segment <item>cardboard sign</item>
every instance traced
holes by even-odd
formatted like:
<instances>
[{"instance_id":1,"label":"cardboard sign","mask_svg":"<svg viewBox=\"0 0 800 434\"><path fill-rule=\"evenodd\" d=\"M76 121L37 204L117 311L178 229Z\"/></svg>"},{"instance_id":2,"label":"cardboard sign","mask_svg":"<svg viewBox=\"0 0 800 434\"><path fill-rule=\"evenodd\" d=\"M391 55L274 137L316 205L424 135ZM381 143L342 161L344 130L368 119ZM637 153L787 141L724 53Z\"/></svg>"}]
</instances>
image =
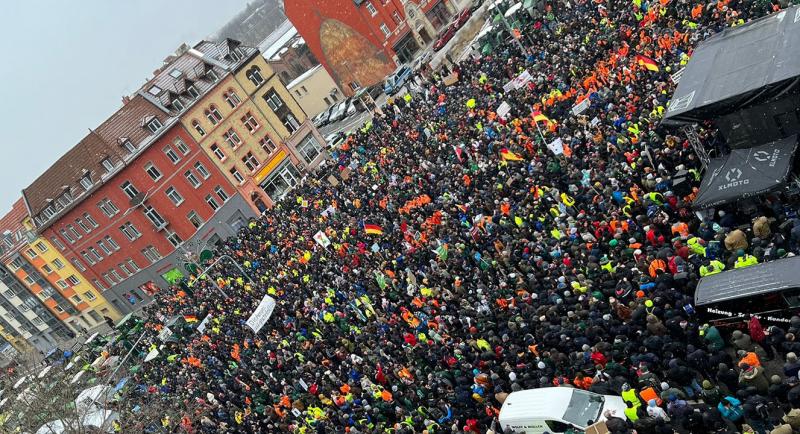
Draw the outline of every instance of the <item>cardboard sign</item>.
<instances>
[{"instance_id":1,"label":"cardboard sign","mask_svg":"<svg viewBox=\"0 0 800 434\"><path fill-rule=\"evenodd\" d=\"M313 237L316 242L323 247L326 248L331 244L331 242L327 236L322 231L318 231Z\"/></svg>"},{"instance_id":2,"label":"cardboard sign","mask_svg":"<svg viewBox=\"0 0 800 434\"><path fill-rule=\"evenodd\" d=\"M445 86L450 86L458 82L458 75L455 73L451 73L450 75L446 76L443 80Z\"/></svg>"},{"instance_id":3,"label":"cardboard sign","mask_svg":"<svg viewBox=\"0 0 800 434\"><path fill-rule=\"evenodd\" d=\"M571 110L573 115L578 115L590 107L591 104L589 98L585 98L584 100L574 106L573 106Z\"/></svg>"},{"instance_id":4,"label":"cardboard sign","mask_svg":"<svg viewBox=\"0 0 800 434\"><path fill-rule=\"evenodd\" d=\"M605 421L599 421L589 426L584 430L585 434L606 434L610 433L610 432L606 425Z\"/></svg>"},{"instance_id":5,"label":"cardboard sign","mask_svg":"<svg viewBox=\"0 0 800 434\"><path fill-rule=\"evenodd\" d=\"M247 321L246 326L250 327L257 334L266 323L271 316L276 305L276 300L266 294L256 309Z\"/></svg>"},{"instance_id":6,"label":"cardboard sign","mask_svg":"<svg viewBox=\"0 0 800 434\"><path fill-rule=\"evenodd\" d=\"M506 119L506 117L509 113L511 109L511 107L508 103L504 101L498 108L496 112L498 117L505 119Z\"/></svg>"}]
</instances>

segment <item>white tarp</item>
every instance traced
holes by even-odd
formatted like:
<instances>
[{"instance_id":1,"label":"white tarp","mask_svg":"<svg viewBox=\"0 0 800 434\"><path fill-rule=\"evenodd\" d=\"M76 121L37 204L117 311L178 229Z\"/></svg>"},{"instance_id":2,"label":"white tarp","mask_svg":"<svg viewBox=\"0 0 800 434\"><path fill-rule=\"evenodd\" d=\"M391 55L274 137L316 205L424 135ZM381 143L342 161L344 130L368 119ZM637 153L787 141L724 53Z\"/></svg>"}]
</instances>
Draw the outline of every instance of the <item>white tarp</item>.
<instances>
[{"instance_id":1,"label":"white tarp","mask_svg":"<svg viewBox=\"0 0 800 434\"><path fill-rule=\"evenodd\" d=\"M252 329L257 334L271 316L276 305L275 299L266 294L256 309L245 324Z\"/></svg>"},{"instance_id":2,"label":"white tarp","mask_svg":"<svg viewBox=\"0 0 800 434\"><path fill-rule=\"evenodd\" d=\"M97 386L91 387L84 390L79 394L75 401L76 408L79 412L79 414L84 414L89 412L95 410L95 406L104 404L108 401L110 401L114 394L114 391L112 387L104 385L99 385Z\"/></svg>"}]
</instances>

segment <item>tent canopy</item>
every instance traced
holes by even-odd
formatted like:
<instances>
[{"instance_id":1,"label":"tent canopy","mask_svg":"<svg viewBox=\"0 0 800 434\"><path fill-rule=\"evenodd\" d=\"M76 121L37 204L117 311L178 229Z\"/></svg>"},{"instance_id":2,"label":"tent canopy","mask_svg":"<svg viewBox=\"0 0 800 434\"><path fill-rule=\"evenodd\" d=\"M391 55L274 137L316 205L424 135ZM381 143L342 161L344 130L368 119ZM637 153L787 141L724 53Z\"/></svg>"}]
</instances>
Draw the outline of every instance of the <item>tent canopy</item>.
<instances>
[{"instance_id":1,"label":"tent canopy","mask_svg":"<svg viewBox=\"0 0 800 434\"><path fill-rule=\"evenodd\" d=\"M694 207L700 209L715 206L766 193L783 185L792 166L794 154L797 147L798 136L794 135L784 139L751 148L733 150L729 155L711 160L706 173L700 185L700 191L694 203Z\"/></svg>"},{"instance_id":2,"label":"tent canopy","mask_svg":"<svg viewBox=\"0 0 800 434\"><path fill-rule=\"evenodd\" d=\"M664 119L667 124L689 123L705 120L737 110L756 101L763 101L780 94L791 88L795 80L800 74L800 59L795 48L800 46L800 6L796 6L737 27L728 28L702 42L694 52L681 77Z\"/></svg>"}]
</instances>

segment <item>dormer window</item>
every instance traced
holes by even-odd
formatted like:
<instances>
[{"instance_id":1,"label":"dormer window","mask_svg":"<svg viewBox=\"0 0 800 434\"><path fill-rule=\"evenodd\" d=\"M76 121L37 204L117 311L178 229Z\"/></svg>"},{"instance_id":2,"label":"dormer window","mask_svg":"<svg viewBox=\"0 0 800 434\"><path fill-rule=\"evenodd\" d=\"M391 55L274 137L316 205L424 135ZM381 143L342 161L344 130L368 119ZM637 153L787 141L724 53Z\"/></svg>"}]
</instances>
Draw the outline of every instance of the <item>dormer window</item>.
<instances>
[{"instance_id":1,"label":"dormer window","mask_svg":"<svg viewBox=\"0 0 800 434\"><path fill-rule=\"evenodd\" d=\"M179 112L184 110L186 108L185 107L182 102L178 99L176 97L176 99L172 101L171 105L174 110Z\"/></svg>"},{"instance_id":2,"label":"dormer window","mask_svg":"<svg viewBox=\"0 0 800 434\"><path fill-rule=\"evenodd\" d=\"M163 127L161 123L158 119L154 117L154 118L147 122L146 127L153 133L155 133Z\"/></svg>"},{"instance_id":3,"label":"dormer window","mask_svg":"<svg viewBox=\"0 0 800 434\"><path fill-rule=\"evenodd\" d=\"M106 172L110 172L114 169L114 165L111 160L110 158L104 158L101 163Z\"/></svg>"},{"instance_id":4,"label":"dormer window","mask_svg":"<svg viewBox=\"0 0 800 434\"><path fill-rule=\"evenodd\" d=\"M131 141L127 139L123 139L121 145L128 153L132 153L136 152L136 147Z\"/></svg>"},{"instance_id":5,"label":"dormer window","mask_svg":"<svg viewBox=\"0 0 800 434\"><path fill-rule=\"evenodd\" d=\"M87 192L93 185L93 183L89 174L87 174L80 179L80 184Z\"/></svg>"},{"instance_id":6,"label":"dormer window","mask_svg":"<svg viewBox=\"0 0 800 434\"><path fill-rule=\"evenodd\" d=\"M192 99L196 99L198 98L200 94L199 93L193 84L189 86L188 86L186 90L186 93L191 96Z\"/></svg>"},{"instance_id":7,"label":"dormer window","mask_svg":"<svg viewBox=\"0 0 800 434\"><path fill-rule=\"evenodd\" d=\"M237 52L237 50L236 49L229 51L229 56L233 62L238 62L241 58Z\"/></svg>"},{"instance_id":8,"label":"dormer window","mask_svg":"<svg viewBox=\"0 0 800 434\"><path fill-rule=\"evenodd\" d=\"M181 77L182 76L182 72L178 69L174 69L170 71L169 75L173 78L177 79Z\"/></svg>"},{"instance_id":9,"label":"dormer window","mask_svg":"<svg viewBox=\"0 0 800 434\"><path fill-rule=\"evenodd\" d=\"M155 85L153 85L148 89L148 93L149 93L152 95L157 96L161 93L162 89L159 87Z\"/></svg>"},{"instance_id":10,"label":"dormer window","mask_svg":"<svg viewBox=\"0 0 800 434\"><path fill-rule=\"evenodd\" d=\"M207 74L207 76L211 82L215 82L219 80L219 78L215 71L212 69L210 69Z\"/></svg>"}]
</instances>

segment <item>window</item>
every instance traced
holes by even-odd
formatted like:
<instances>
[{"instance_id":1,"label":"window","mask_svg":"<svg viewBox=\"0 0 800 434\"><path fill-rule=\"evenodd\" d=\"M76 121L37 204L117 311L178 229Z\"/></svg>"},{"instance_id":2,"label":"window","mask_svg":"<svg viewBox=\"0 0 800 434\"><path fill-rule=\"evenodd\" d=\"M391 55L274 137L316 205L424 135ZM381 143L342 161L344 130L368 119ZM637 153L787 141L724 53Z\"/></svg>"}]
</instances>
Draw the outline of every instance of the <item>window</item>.
<instances>
[{"instance_id":1,"label":"window","mask_svg":"<svg viewBox=\"0 0 800 434\"><path fill-rule=\"evenodd\" d=\"M212 125L216 125L219 123L220 119L218 119L216 115L209 110L208 109L204 111L204 114L209 121Z\"/></svg>"},{"instance_id":2,"label":"window","mask_svg":"<svg viewBox=\"0 0 800 434\"><path fill-rule=\"evenodd\" d=\"M354 82L350 82L349 86L350 86L352 90L356 91L362 88L359 82L357 81L352 81Z\"/></svg>"},{"instance_id":3,"label":"window","mask_svg":"<svg viewBox=\"0 0 800 434\"><path fill-rule=\"evenodd\" d=\"M52 262L53 266L57 269L62 269L66 266L65 265L59 258L55 258Z\"/></svg>"},{"instance_id":4,"label":"window","mask_svg":"<svg viewBox=\"0 0 800 434\"><path fill-rule=\"evenodd\" d=\"M132 258L127 259L127 263L134 273L140 271L140 268Z\"/></svg>"},{"instance_id":5,"label":"window","mask_svg":"<svg viewBox=\"0 0 800 434\"><path fill-rule=\"evenodd\" d=\"M184 111L185 107L181 101L179 101L181 100L177 98L172 101L171 105L174 110L178 112Z\"/></svg>"},{"instance_id":6,"label":"window","mask_svg":"<svg viewBox=\"0 0 800 434\"><path fill-rule=\"evenodd\" d=\"M194 99L198 98L200 94L199 93L193 84L189 86L188 85L186 92L192 99Z\"/></svg>"},{"instance_id":7,"label":"window","mask_svg":"<svg viewBox=\"0 0 800 434\"><path fill-rule=\"evenodd\" d=\"M166 189L165 193L175 206L179 206L184 200L183 198L174 187L170 187Z\"/></svg>"},{"instance_id":8,"label":"window","mask_svg":"<svg viewBox=\"0 0 800 434\"><path fill-rule=\"evenodd\" d=\"M294 91L297 97L301 97L301 95L299 91L300 90L296 90Z\"/></svg>"},{"instance_id":9,"label":"window","mask_svg":"<svg viewBox=\"0 0 800 434\"><path fill-rule=\"evenodd\" d=\"M150 205L145 206L143 211L145 215L157 229L165 227L167 223L159 213Z\"/></svg>"},{"instance_id":10,"label":"window","mask_svg":"<svg viewBox=\"0 0 800 434\"><path fill-rule=\"evenodd\" d=\"M296 148L303 157L307 163L310 163L321 153L322 147L320 144L312 134L309 134L300 142Z\"/></svg>"},{"instance_id":11,"label":"window","mask_svg":"<svg viewBox=\"0 0 800 434\"><path fill-rule=\"evenodd\" d=\"M149 263L154 263L161 259L161 256L154 246L148 246L147 247L141 250L141 252L145 258L149 260L151 262Z\"/></svg>"},{"instance_id":12,"label":"window","mask_svg":"<svg viewBox=\"0 0 800 434\"><path fill-rule=\"evenodd\" d=\"M110 255L111 254L111 250L110 249L107 245L104 240L99 240L97 243L97 244L103 252L105 252L106 255Z\"/></svg>"},{"instance_id":13,"label":"window","mask_svg":"<svg viewBox=\"0 0 800 434\"><path fill-rule=\"evenodd\" d=\"M77 269L81 271L86 271L86 269L84 265L76 258L72 258L71 262L76 268Z\"/></svg>"},{"instance_id":14,"label":"window","mask_svg":"<svg viewBox=\"0 0 800 434\"><path fill-rule=\"evenodd\" d=\"M213 69L210 69L207 73L206 75L212 83L218 81L219 79L218 75L216 73Z\"/></svg>"},{"instance_id":15,"label":"window","mask_svg":"<svg viewBox=\"0 0 800 434\"><path fill-rule=\"evenodd\" d=\"M83 213L83 217L91 226L95 228L99 227L99 225L90 214L86 213Z\"/></svg>"},{"instance_id":16,"label":"window","mask_svg":"<svg viewBox=\"0 0 800 434\"><path fill-rule=\"evenodd\" d=\"M215 198L211 195L207 195L205 199L205 200L214 212L218 209L219 209L219 205Z\"/></svg>"},{"instance_id":17,"label":"window","mask_svg":"<svg viewBox=\"0 0 800 434\"><path fill-rule=\"evenodd\" d=\"M93 279L92 282L95 288L102 289L100 290L105 290L107 289L106 286L97 279Z\"/></svg>"},{"instance_id":18,"label":"window","mask_svg":"<svg viewBox=\"0 0 800 434\"><path fill-rule=\"evenodd\" d=\"M110 172L114 169L114 165L111 160L110 158L106 158L101 161L102 165L106 171L106 172Z\"/></svg>"},{"instance_id":19,"label":"window","mask_svg":"<svg viewBox=\"0 0 800 434\"><path fill-rule=\"evenodd\" d=\"M113 287L115 283L111 276L107 273L103 273L102 276L109 285L111 287Z\"/></svg>"},{"instance_id":20,"label":"window","mask_svg":"<svg viewBox=\"0 0 800 434\"><path fill-rule=\"evenodd\" d=\"M91 291L87 291L83 293L84 298L85 298L90 301L92 301L96 299L96 297Z\"/></svg>"},{"instance_id":21,"label":"window","mask_svg":"<svg viewBox=\"0 0 800 434\"><path fill-rule=\"evenodd\" d=\"M32 319L32 323L37 326L40 326L44 324L44 323L39 317L35 317Z\"/></svg>"},{"instance_id":22,"label":"window","mask_svg":"<svg viewBox=\"0 0 800 434\"><path fill-rule=\"evenodd\" d=\"M167 239L173 247L178 247L183 241L180 237L176 232L168 232L166 237Z\"/></svg>"},{"instance_id":23,"label":"window","mask_svg":"<svg viewBox=\"0 0 800 434\"><path fill-rule=\"evenodd\" d=\"M81 239L82 237L72 225L67 225L67 228L70 233L77 239Z\"/></svg>"},{"instance_id":24,"label":"window","mask_svg":"<svg viewBox=\"0 0 800 434\"><path fill-rule=\"evenodd\" d=\"M179 155L175 152L171 146L168 145L163 148L164 153L167 157L173 164L177 164L181 159Z\"/></svg>"},{"instance_id":25,"label":"window","mask_svg":"<svg viewBox=\"0 0 800 434\"><path fill-rule=\"evenodd\" d=\"M187 155L190 151L189 147L180 138L176 138L175 142L174 143L179 152L184 155Z\"/></svg>"},{"instance_id":26,"label":"window","mask_svg":"<svg viewBox=\"0 0 800 434\"><path fill-rule=\"evenodd\" d=\"M125 181L121 186L121 188L126 195L130 198L132 199L139 194L139 192L133 184L129 181Z\"/></svg>"},{"instance_id":27,"label":"window","mask_svg":"<svg viewBox=\"0 0 800 434\"><path fill-rule=\"evenodd\" d=\"M26 255L32 259L37 257L39 255L32 249L27 249L26 251Z\"/></svg>"},{"instance_id":28,"label":"window","mask_svg":"<svg viewBox=\"0 0 800 434\"><path fill-rule=\"evenodd\" d=\"M68 288L68 284L63 280L57 280L57 282L56 282L59 287L59 288L63 289L67 289Z\"/></svg>"},{"instance_id":29,"label":"window","mask_svg":"<svg viewBox=\"0 0 800 434\"><path fill-rule=\"evenodd\" d=\"M59 250L63 250L65 249L65 245L56 237L51 237L50 240L52 244L56 246Z\"/></svg>"},{"instance_id":30,"label":"window","mask_svg":"<svg viewBox=\"0 0 800 434\"><path fill-rule=\"evenodd\" d=\"M91 265L93 265L97 262L85 251L82 251L81 254L85 261Z\"/></svg>"},{"instance_id":31,"label":"window","mask_svg":"<svg viewBox=\"0 0 800 434\"><path fill-rule=\"evenodd\" d=\"M53 272L53 270L48 264L44 264L41 269L45 274L49 274Z\"/></svg>"},{"instance_id":32,"label":"window","mask_svg":"<svg viewBox=\"0 0 800 434\"><path fill-rule=\"evenodd\" d=\"M366 4L366 8L370 13L372 17L376 16L378 12L372 3L368 1Z\"/></svg>"},{"instance_id":33,"label":"window","mask_svg":"<svg viewBox=\"0 0 800 434\"><path fill-rule=\"evenodd\" d=\"M69 298L75 303L78 304L82 302L82 299L77 295L73 295L73 296Z\"/></svg>"},{"instance_id":34,"label":"window","mask_svg":"<svg viewBox=\"0 0 800 434\"><path fill-rule=\"evenodd\" d=\"M307 88L306 87L301 85L301 90L306 94L308 94Z\"/></svg>"},{"instance_id":35,"label":"window","mask_svg":"<svg viewBox=\"0 0 800 434\"><path fill-rule=\"evenodd\" d=\"M224 160L226 158L224 153L219 147L217 144L212 144L210 148L210 149L215 156L220 160Z\"/></svg>"},{"instance_id":36,"label":"window","mask_svg":"<svg viewBox=\"0 0 800 434\"><path fill-rule=\"evenodd\" d=\"M188 181L194 188L198 188L201 184L201 183L190 169L184 173L184 175Z\"/></svg>"},{"instance_id":37,"label":"window","mask_svg":"<svg viewBox=\"0 0 800 434\"><path fill-rule=\"evenodd\" d=\"M75 242L75 240L66 230L62 229L61 228L60 233L64 239L65 239L71 244Z\"/></svg>"},{"instance_id":38,"label":"window","mask_svg":"<svg viewBox=\"0 0 800 434\"><path fill-rule=\"evenodd\" d=\"M242 142L238 135L233 128L231 128L222 135L227 144L232 148L237 148Z\"/></svg>"},{"instance_id":39,"label":"window","mask_svg":"<svg viewBox=\"0 0 800 434\"><path fill-rule=\"evenodd\" d=\"M67 282L72 285L78 285L80 284L80 280L75 276L74 275L70 275L67 279Z\"/></svg>"},{"instance_id":40,"label":"window","mask_svg":"<svg viewBox=\"0 0 800 434\"><path fill-rule=\"evenodd\" d=\"M248 170L252 172L255 171L260 164L256 157L251 153L253 152L248 152L243 158L242 156L242 161L248 169Z\"/></svg>"},{"instance_id":41,"label":"window","mask_svg":"<svg viewBox=\"0 0 800 434\"><path fill-rule=\"evenodd\" d=\"M32 285L36 283L35 282L34 279L30 276L26 276L24 279L24 280L28 285Z\"/></svg>"},{"instance_id":42,"label":"window","mask_svg":"<svg viewBox=\"0 0 800 434\"><path fill-rule=\"evenodd\" d=\"M140 238L141 234L136 227L129 222L127 222L119 228L122 233L131 241Z\"/></svg>"},{"instance_id":43,"label":"window","mask_svg":"<svg viewBox=\"0 0 800 434\"><path fill-rule=\"evenodd\" d=\"M203 179L207 179L211 176L210 172L206 169L202 163L198 162L194 163L194 167Z\"/></svg>"},{"instance_id":44,"label":"window","mask_svg":"<svg viewBox=\"0 0 800 434\"><path fill-rule=\"evenodd\" d=\"M123 280L122 276L120 275L116 269L112 268L109 272L109 276L110 275L118 282L122 282Z\"/></svg>"},{"instance_id":45,"label":"window","mask_svg":"<svg viewBox=\"0 0 800 434\"><path fill-rule=\"evenodd\" d=\"M287 129L290 134L291 134L298 130L300 126L300 124L292 113L287 113L283 120L283 124Z\"/></svg>"},{"instance_id":46,"label":"window","mask_svg":"<svg viewBox=\"0 0 800 434\"><path fill-rule=\"evenodd\" d=\"M249 111L246 115L241 118L241 120L244 125L251 134L258 130L260 126L256 120Z\"/></svg>"},{"instance_id":47,"label":"window","mask_svg":"<svg viewBox=\"0 0 800 434\"><path fill-rule=\"evenodd\" d=\"M251 81L255 86L259 86L264 83L265 80L261 74L259 66L254 66L246 72L247 79Z\"/></svg>"},{"instance_id":48,"label":"window","mask_svg":"<svg viewBox=\"0 0 800 434\"><path fill-rule=\"evenodd\" d=\"M182 72L178 69L172 69L169 74L172 77L176 79L181 77L182 76Z\"/></svg>"},{"instance_id":49,"label":"window","mask_svg":"<svg viewBox=\"0 0 800 434\"><path fill-rule=\"evenodd\" d=\"M246 181L245 180L239 172L237 168L234 165L229 171L232 176L238 184L242 184Z\"/></svg>"},{"instance_id":50,"label":"window","mask_svg":"<svg viewBox=\"0 0 800 434\"><path fill-rule=\"evenodd\" d=\"M206 133L205 131L197 120L194 120L191 122L192 126L200 136L204 136Z\"/></svg>"},{"instance_id":51,"label":"window","mask_svg":"<svg viewBox=\"0 0 800 434\"><path fill-rule=\"evenodd\" d=\"M277 149L277 147L273 141L268 137L270 136L264 136L259 142L262 148L267 154L271 154L273 152Z\"/></svg>"},{"instance_id":52,"label":"window","mask_svg":"<svg viewBox=\"0 0 800 434\"><path fill-rule=\"evenodd\" d=\"M103 199L97 205L101 212L108 217L112 217L120 211L111 200L107 199Z\"/></svg>"},{"instance_id":53,"label":"window","mask_svg":"<svg viewBox=\"0 0 800 434\"><path fill-rule=\"evenodd\" d=\"M91 232L91 228L88 227L82 219L79 218L75 220L76 225L81 228L84 232L88 233Z\"/></svg>"},{"instance_id":54,"label":"window","mask_svg":"<svg viewBox=\"0 0 800 434\"><path fill-rule=\"evenodd\" d=\"M285 104L283 101L274 89L269 89L271 90L267 92L263 96L268 105L273 111L276 111Z\"/></svg>"},{"instance_id":55,"label":"window","mask_svg":"<svg viewBox=\"0 0 800 434\"><path fill-rule=\"evenodd\" d=\"M230 89L225 93L223 94L225 101L229 104L231 108L235 108L237 106L241 103L241 101L237 94L231 89Z\"/></svg>"},{"instance_id":56,"label":"window","mask_svg":"<svg viewBox=\"0 0 800 434\"><path fill-rule=\"evenodd\" d=\"M298 184L301 178L300 174L296 168L291 162L287 160L278 167L264 182L260 184L267 194L271 197L273 201L279 201L293 188Z\"/></svg>"},{"instance_id":57,"label":"window","mask_svg":"<svg viewBox=\"0 0 800 434\"><path fill-rule=\"evenodd\" d=\"M387 25L385 23L381 23L380 28L386 38L391 34L391 32Z\"/></svg>"},{"instance_id":58,"label":"window","mask_svg":"<svg viewBox=\"0 0 800 434\"><path fill-rule=\"evenodd\" d=\"M121 146L129 153L134 153L137 149L135 145L130 141L130 140L126 139L122 142Z\"/></svg>"},{"instance_id":59,"label":"window","mask_svg":"<svg viewBox=\"0 0 800 434\"><path fill-rule=\"evenodd\" d=\"M118 266L123 272L124 273L128 276L132 275L132 273L129 267L125 263L122 263L118 264Z\"/></svg>"},{"instance_id":60,"label":"window","mask_svg":"<svg viewBox=\"0 0 800 434\"><path fill-rule=\"evenodd\" d=\"M159 118L154 118L148 122L147 123L147 128L153 133L155 133L163 127L162 123L157 119Z\"/></svg>"},{"instance_id":61,"label":"window","mask_svg":"<svg viewBox=\"0 0 800 434\"><path fill-rule=\"evenodd\" d=\"M93 184L90 175L86 175L81 178L80 181L81 186L87 191L92 188Z\"/></svg>"},{"instance_id":62,"label":"window","mask_svg":"<svg viewBox=\"0 0 800 434\"><path fill-rule=\"evenodd\" d=\"M399 25L402 21L402 20L398 12L396 11L394 11L392 15L394 21L396 25Z\"/></svg>"},{"instance_id":63,"label":"window","mask_svg":"<svg viewBox=\"0 0 800 434\"><path fill-rule=\"evenodd\" d=\"M188 213L187 217L189 221L193 226L196 229L203 225L204 221L199 217L195 211L192 211Z\"/></svg>"},{"instance_id":64,"label":"window","mask_svg":"<svg viewBox=\"0 0 800 434\"><path fill-rule=\"evenodd\" d=\"M214 191L217 195L222 201L223 203L228 200L229 196L221 186L217 186Z\"/></svg>"},{"instance_id":65,"label":"window","mask_svg":"<svg viewBox=\"0 0 800 434\"><path fill-rule=\"evenodd\" d=\"M112 237L107 235L103 238L106 243L113 249L116 250L120 250L120 247Z\"/></svg>"},{"instance_id":66,"label":"window","mask_svg":"<svg viewBox=\"0 0 800 434\"><path fill-rule=\"evenodd\" d=\"M323 97L323 99L327 106L330 106L332 104L331 100L328 99L328 97Z\"/></svg>"},{"instance_id":67,"label":"window","mask_svg":"<svg viewBox=\"0 0 800 434\"><path fill-rule=\"evenodd\" d=\"M223 118L221 114L216 105L212 104L209 108L209 112L212 117L218 122L222 120Z\"/></svg>"},{"instance_id":68,"label":"window","mask_svg":"<svg viewBox=\"0 0 800 434\"><path fill-rule=\"evenodd\" d=\"M149 93L152 95L156 96L160 94L162 90L161 88L155 85L153 85L148 89L148 93Z\"/></svg>"},{"instance_id":69,"label":"window","mask_svg":"<svg viewBox=\"0 0 800 434\"><path fill-rule=\"evenodd\" d=\"M47 252L49 250L46 245L42 242L40 241L35 244L36 249L41 253Z\"/></svg>"},{"instance_id":70,"label":"window","mask_svg":"<svg viewBox=\"0 0 800 434\"><path fill-rule=\"evenodd\" d=\"M156 166L151 163L147 163L144 168L147 174L155 181L156 181L162 177L162 173L158 170Z\"/></svg>"},{"instance_id":71,"label":"window","mask_svg":"<svg viewBox=\"0 0 800 434\"><path fill-rule=\"evenodd\" d=\"M103 259L103 256L101 256L98 250L93 247L88 247L87 251L92 255L93 255L94 259L99 262L100 261Z\"/></svg>"}]
</instances>

